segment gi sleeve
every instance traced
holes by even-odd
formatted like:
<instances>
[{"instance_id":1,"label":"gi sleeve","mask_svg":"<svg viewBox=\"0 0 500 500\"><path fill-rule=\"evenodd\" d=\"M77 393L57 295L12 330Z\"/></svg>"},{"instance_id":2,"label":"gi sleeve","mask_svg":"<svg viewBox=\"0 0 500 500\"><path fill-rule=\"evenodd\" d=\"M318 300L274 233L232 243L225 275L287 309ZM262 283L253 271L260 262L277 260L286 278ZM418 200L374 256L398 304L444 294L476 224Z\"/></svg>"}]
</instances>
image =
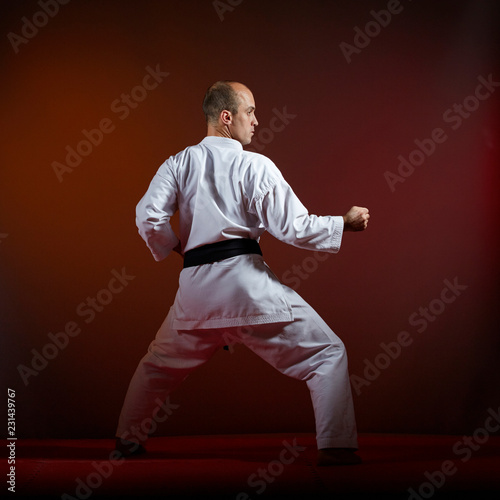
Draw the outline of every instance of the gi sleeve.
<instances>
[{"instance_id":1,"label":"gi sleeve","mask_svg":"<svg viewBox=\"0 0 500 500\"><path fill-rule=\"evenodd\" d=\"M146 193L136 207L136 222L140 235L145 241L153 256L156 261L160 261L167 257L171 250L177 246L179 240L172 229L169 221L176 211L178 207L177 202L177 185L167 160L160 168L152 180Z\"/></svg>"},{"instance_id":2,"label":"gi sleeve","mask_svg":"<svg viewBox=\"0 0 500 500\"><path fill-rule=\"evenodd\" d=\"M303 249L323 251L336 254L340 248L344 224L342 216L322 216L310 215L296 195L280 174L254 202L254 209L265 229L276 238L286 243Z\"/></svg>"}]
</instances>

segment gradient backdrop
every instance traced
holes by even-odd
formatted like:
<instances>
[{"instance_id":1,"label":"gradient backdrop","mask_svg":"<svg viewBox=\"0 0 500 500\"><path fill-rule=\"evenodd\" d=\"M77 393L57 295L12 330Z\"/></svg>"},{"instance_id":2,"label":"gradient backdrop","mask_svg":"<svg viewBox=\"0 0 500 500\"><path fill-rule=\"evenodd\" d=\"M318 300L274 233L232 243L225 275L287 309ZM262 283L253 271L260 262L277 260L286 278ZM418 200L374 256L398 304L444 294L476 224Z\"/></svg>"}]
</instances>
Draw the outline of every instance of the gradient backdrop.
<instances>
[{"instance_id":1,"label":"gradient backdrop","mask_svg":"<svg viewBox=\"0 0 500 500\"><path fill-rule=\"evenodd\" d=\"M496 1L290 1L224 0L130 1L2 2L1 95L2 101L0 195L1 328L3 387L16 390L16 420L18 437L112 437L129 380L173 302L182 261L176 254L156 264L135 228L135 207L162 161L203 138L206 130L200 104L207 87L219 78L244 81L255 93L259 126L254 148L274 161L312 214L342 215L353 205L368 206L372 217L366 233L345 235L340 253L327 257L286 246L267 235L261 239L265 258L276 274L314 306L347 345L359 431L367 432L472 434L500 404L498 301L498 197L500 77L498 42L499 9ZM176 407L157 433L174 435L215 433L306 432L315 429L307 387L278 373L241 345L232 345L192 375L170 399Z\"/></svg>"}]
</instances>

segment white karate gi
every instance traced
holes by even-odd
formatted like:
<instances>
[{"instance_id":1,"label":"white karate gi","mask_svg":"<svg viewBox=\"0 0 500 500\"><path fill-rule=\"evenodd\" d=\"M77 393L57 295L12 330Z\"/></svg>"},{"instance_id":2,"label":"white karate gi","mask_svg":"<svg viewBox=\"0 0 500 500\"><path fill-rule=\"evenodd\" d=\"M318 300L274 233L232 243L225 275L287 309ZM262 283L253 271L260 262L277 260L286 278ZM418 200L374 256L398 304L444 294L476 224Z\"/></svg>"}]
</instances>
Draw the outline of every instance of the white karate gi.
<instances>
[{"instance_id":1,"label":"white karate gi","mask_svg":"<svg viewBox=\"0 0 500 500\"><path fill-rule=\"evenodd\" d=\"M153 414L158 396L162 401L195 368L205 362L231 338L240 341L284 374L306 381L310 390L315 413L318 448L336 447L357 448L357 435L344 345L319 316L296 292L280 283L260 255L247 254L208 264L183 269L180 274L178 291L172 308L132 378L119 421L117 436L134 442L145 442L143 432L137 432ZM169 223L170 218L178 209L180 214L180 242L184 252L203 245L233 238L249 238L257 240L265 230L283 242L305 249L337 253L340 247L343 230L343 218L339 216L317 216L309 214L272 161L260 154L244 151L241 144L233 139L210 136L167 160L158 171L137 208L138 229L157 261L164 259L179 242Z\"/></svg>"}]
</instances>

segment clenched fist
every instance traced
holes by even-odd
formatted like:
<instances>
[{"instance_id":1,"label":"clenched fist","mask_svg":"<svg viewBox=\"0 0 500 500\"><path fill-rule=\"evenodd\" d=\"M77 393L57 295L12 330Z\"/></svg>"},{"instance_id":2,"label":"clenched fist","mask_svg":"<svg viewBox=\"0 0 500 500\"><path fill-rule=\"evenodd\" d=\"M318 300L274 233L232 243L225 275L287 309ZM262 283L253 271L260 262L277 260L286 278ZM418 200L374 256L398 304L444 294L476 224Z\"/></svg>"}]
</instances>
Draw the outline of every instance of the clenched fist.
<instances>
[{"instance_id":1,"label":"clenched fist","mask_svg":"<svg viewBox=\"0 0 500 500\"><path fill-rule=\"evenodd\" d=\"M362 231L367 228L368 220L370 218L369 211L367 208L353 206L347 213L343 218L344 220L344 231Z\"/></svg>"}]
</instances>

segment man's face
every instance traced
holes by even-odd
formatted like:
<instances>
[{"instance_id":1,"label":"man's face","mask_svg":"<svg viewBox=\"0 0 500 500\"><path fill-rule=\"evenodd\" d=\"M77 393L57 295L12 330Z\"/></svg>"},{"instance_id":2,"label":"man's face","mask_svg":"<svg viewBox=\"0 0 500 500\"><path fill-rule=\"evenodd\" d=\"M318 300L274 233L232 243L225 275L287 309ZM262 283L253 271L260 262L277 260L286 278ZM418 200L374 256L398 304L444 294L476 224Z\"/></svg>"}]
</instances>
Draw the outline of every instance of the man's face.
<instances>
[{"instance_id":1,"label":"man's face","mask_svg":"<svg viewBox=\"0 0 500 500\"><path fill-rule=\"evenodd\" d=\"M231 124L228 127L233 139L237 140L244 146L250 144L250 143L255 132L255 128L258 124L255 114L255 102L251 91L243 85L234 86L240 101L237 114L232 116Z\"/></svg>"}]
</instances>

